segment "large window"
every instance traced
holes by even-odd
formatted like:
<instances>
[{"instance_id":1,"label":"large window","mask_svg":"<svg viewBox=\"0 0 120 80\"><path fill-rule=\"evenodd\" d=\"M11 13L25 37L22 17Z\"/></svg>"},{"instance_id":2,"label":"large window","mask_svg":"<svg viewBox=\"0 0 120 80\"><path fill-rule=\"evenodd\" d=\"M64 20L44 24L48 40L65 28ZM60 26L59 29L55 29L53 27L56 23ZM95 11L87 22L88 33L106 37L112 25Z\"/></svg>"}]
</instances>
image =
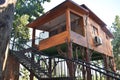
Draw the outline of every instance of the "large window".
<instances>
[{"instance_id":1,"label":"large window","mask_svg":"<svg viewBox=\"0 0 120 80\"><path fill-rule=\"evenodd\" d=\"M66 26L64 25L65 26L60 26L60 27L53 30L49 32L49 35L50 37L60 33L65 31L66 30Z\"/></svg>"},{"instance_id":2,"label":"large window","mask_svg":"<svg viewBox=\"0 0 120 80\"><path fill-rule=\"evenodd\" d=\"M45 23L39 27L39 29L45 31L49 32L49 37L51 37L55 35L65 31L66 29L66 17L65 13L62 14L53 19L48 22Z\"/></svg>"},{"instance_id":3,"label":"large window","mask_svg":"<svg viewBox=\"0 0 120 80\"><path fill-rule=\"evenodd\" d=\"M83 17L81 16L76 15L72 13L71 13L70 17L71 15L70 19L71 17L71 30L83 36L85 36L84 24Z\"/></svg>"},{"instance_id":4,"label":"large window","mask_svg":"<svg viewBox=\"0 0 120 80\"><path fill-rule=\"evenodd\" d=\"M65 14L63 14L54 19L49 22L51 24L47 25L49 26L48 30L49 28L49 37L53 36L60 33L65 31L66 29L66 19Z\"/></svg>"}]
</instances>

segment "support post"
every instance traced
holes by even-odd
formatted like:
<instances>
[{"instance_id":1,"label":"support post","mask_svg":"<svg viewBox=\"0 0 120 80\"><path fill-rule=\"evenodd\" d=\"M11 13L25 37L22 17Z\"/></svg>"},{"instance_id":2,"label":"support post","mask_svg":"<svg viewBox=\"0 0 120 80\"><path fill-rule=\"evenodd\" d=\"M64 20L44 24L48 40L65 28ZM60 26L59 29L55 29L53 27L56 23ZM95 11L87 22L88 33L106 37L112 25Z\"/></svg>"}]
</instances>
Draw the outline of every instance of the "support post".
<instances>
[{"instance_id":1,"label":"support post","mask_svg":"<svg viewBox=\"0 0 120 80\"><path fill-rule=\"evenodd\" d=\"M111 70L115 72L116 72L116 66L114 58L111 58L110 61Z\"/></svg>"},{"instance_id":2,"label":"support post","mask_svg":"<svg viewBox=\"0 0 120 80\"><path fill-rule=\"evenodd\" d=\"M89 50L86 48L85 47L85 51L86 57L85 55L86 59L87 60L85 61L90 63L91 58L91 54ZM86 69L87 73L87 80L92 80L91 69L87 67Z\"/></svg>"},{"instance_id":3,"label":"support post","mask_svg":"<svg viewBox=\"0 0 120 80\"><path fill-rule=\"evenodd\" d=\"M34 76L31 72L30 75L30 80L33 80Z\"/></svg>"},{"instance_id":4,"label":"support post","mask_svg":"<svg viewBox=\"0 0 120 80\"><path fill-rule=\"evenodd\" d=\"M81 46L80 51L82 56L82 60L85 61L86 60L85 57L85 49L82 47ZM86 80L86 70L84 65L82 65L82 70L83 80ZM85 64L84 61L83 64Z\"/></svg>"},{"instance_id":5,"label":"support post","mask_svg":"<svg viewBox=\"0 0 120 80\"><path fill-rule=\"evenodd\" d=\"M35 45L35 35L36 29L33 28L32 35L32 47L36 46ZM33 73L30 73L30 80L33 80L34 76ZM35 60L34 59L34 55L32 53L32 60L31 61ZM31 65L32 67L32 64Z\"/></svg>"},{"instance_id":6,"label":"support post","mask_svg":"<svg viewBox=\"0 0 120 80\"><path fill-rule=\"evenodd\" d=\"M106 55L103 56L103 57L105 69L109 70L109 57ZM110 80L109 76L106 76L106 80ZM106 73L110 74L107 72L106 72Z\"/></svg>"},{"instance_id":7,"label":"support post","mask_svg":"<svg viewBox=\"0 0 120 80\"><path fill-rule=\"evenodd\" d=\"M69 72L69 76L73 78L75 76L74 72L75 73L74 67L74 63L72 61L68 61L67 59L67 65ZM73 54L71 53L73 53L72 48L72 42L68 42L68 48L67 57L68 59L72 59L73 58Z\"/></svg>"},{"instance_id":8,"label":"support post","mask_svg":"<svg viewBox=\"0 0 120 80\"><path fill-rule=\"evenodd\" d=\"M72 42L70 38L71 25L70 20L70 11L67 7L66 12L66 30L68 31L67 44L68 49L67 56L68 59L72 59L73 57L72 46ZM69 76L72 77L76 76L73 74L75 73L74 70L75 72L74 67L74 63L71 61L67 61L69 60L66 61L69 72Z\"/></svg>"},{"instance_id":9,"label":"support post","mask_svg":"<svg viewBox=\"0 0 120 80\"><path fill-rule=\"evenodd\" d=\"M53 59L49 58L49 64L48 62L49 66L48 71L51 79L52 76L52 60Z\"/></svg>"}]
</instances>

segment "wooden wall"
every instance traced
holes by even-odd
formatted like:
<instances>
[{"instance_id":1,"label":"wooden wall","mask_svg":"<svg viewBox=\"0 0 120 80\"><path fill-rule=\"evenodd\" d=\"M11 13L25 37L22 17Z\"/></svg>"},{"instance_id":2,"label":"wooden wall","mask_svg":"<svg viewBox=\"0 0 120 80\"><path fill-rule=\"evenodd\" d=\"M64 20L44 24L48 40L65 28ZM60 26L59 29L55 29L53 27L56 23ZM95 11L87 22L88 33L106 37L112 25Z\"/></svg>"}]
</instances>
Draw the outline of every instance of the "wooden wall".
<instances>
[{"instance_id":1,"label":"wooden wall","mask_svg":"<svg viewBox=\"0 0 120 80\"><path fill-rule=\"evenodd\" d=\"M89 44L92 46L89 46L93 48L91 49L93 49L104 54L111 56L112 55L112 51L110 39L108 36L107 34L106 36L106 34L101 28L101 26L96 23L96 22L89 18L88 21L89 19L88 28L87 26L88 30L88 34L89 36L88 35L89 39ZM99 47L96 47L93 40L94 38L93 30L93 26L97 28L98 30L98 35L97 36L101 37L102 41L102 45L98 46ZM105 37L107 36L108 38Z\"/></svg>"}]
</instances>

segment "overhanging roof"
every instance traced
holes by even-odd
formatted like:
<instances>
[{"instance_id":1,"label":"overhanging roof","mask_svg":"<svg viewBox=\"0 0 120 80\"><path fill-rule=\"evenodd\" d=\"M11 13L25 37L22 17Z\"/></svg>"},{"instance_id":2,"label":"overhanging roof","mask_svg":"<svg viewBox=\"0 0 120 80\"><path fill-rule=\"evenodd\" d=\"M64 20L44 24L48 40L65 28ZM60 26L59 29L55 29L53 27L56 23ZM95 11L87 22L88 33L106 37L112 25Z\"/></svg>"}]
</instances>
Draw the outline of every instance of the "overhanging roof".
<instances>
[{"instance_id":1,"label":"overhanging roof","mask_svg":"<svg viewBox=\"0 0 120 80\"><path fill-rule=\"evenodd\" d=\"M81 14L88 14L88 11L74 2L70 0L67 0L57 6L46 13L35 20L27 25L28 27L32 28L36 28L36 30L38 26L39 27L43 24L50 21L51 20L55 18L61 14L59 13L66 12L64 11L68 8L73 9L75 9L81 12Z\"/></svg>"}]
</instances>

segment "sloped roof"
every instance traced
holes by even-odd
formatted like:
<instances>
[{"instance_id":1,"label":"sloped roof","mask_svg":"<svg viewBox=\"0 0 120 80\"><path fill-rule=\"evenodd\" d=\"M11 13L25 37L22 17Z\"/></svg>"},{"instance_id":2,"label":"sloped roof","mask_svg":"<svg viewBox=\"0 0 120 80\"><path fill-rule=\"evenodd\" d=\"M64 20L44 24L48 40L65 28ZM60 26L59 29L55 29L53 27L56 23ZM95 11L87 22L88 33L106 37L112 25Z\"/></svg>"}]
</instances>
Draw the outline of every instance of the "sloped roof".
<instances>
[{"instance_id":1,"label":"sloped roof","mask_svg":"<svg viewBox=\"0 0 120 80\"><path fill-rule=\"evenodd\" d=\"M88 11L74 2L70 0L67 0L65 1L54 8L44 14L32 22L27 25L28 27L32 28L36 28L45 23L51 20L52 18L53 20L53 16L58 16L58 14L62 12L62 11L66 11L64 10L69 7L70 9L74 9L73 8L78 10L83 14L88 14ZM56 17L54 17L54 18L55 18Z\"/></svg>"}]
</instances>

